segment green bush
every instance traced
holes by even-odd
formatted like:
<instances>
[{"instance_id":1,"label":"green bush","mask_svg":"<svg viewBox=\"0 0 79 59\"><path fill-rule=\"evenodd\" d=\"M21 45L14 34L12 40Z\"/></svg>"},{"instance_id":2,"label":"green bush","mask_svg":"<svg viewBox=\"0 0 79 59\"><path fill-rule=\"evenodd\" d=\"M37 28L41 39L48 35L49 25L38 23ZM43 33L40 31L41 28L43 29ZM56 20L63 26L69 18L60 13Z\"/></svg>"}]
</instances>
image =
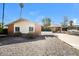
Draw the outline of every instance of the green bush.
<instances>
[{"instance_id":1,"label":"green bush","mask_svg":"<svg viewBox=\"0 0 79 59\"><path fill-rule=\"evenodd\" d=\"M3 31L2 27L1 29L0 27L0 33L4 32Z\"/></svg>"},{"instance_id":2,"label":"green bush","mask_svg":"<svg viewBox=\"0 0 79 59\"><path fill-rule=\"evenodd\" d=\"M2 32L2 28L0 28L0 32Z\"/></svg>"},{"instance_id":3,"label":"green bush","mask_svg":"<svg viewBox=\"0 0 79 59\"><path fill-rule=\"evenodd\" d=\"M52 30L48 27L42 27L42 31L50 31Z\"/></svg>"}]
</instances>

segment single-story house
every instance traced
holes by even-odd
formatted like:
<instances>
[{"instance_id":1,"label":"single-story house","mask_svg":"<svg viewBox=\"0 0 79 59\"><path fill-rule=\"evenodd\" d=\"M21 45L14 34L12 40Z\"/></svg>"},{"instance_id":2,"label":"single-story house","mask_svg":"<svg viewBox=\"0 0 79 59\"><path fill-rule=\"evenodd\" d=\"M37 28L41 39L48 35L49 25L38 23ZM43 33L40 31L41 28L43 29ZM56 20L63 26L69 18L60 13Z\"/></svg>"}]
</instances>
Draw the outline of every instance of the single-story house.
<instances>
[{"instance_id":1,"label":"single-story house","mask_svg":"<svg viewBox=\"0 0 79 59\"><path fill-rule=\"evenodd\" d=\"M73 30L71 29L79 30L79 25L74 25L72 26L68 26L68 30Z\"/></svg>"},{"instance_id":2,"label":"single-story house","mask_svg":"<svg viewBox=\"0 0 79 59\"><path fill-rule=\"evenodd\" d=\"M25 19L21 18L7 25L8 27L8 33L15 33L19 32L24 34L32 32L39 33L40 35L41 31L41 25L35 23L30 21L30 20Z\"/></svg>"},{"instance_id":3,"label":"single-story house","mask_svg":"<svg viewBox=\"0 0 79 59\"><path fill-rule=\"evenodd\" d=\"M62 28L61 25L54 24L50 26L49 26L53 32L61 32Z\"/></svg>"},{"instance_id":4,"label":"single-story house","mask_svg":"<svg viewBox=\"0 0 79 59\"><path fill-rule=\"evenodd\" d=\"M77 28L75 29L79 30L79 24L74 26Z\"/></svg>"}]
</instances>

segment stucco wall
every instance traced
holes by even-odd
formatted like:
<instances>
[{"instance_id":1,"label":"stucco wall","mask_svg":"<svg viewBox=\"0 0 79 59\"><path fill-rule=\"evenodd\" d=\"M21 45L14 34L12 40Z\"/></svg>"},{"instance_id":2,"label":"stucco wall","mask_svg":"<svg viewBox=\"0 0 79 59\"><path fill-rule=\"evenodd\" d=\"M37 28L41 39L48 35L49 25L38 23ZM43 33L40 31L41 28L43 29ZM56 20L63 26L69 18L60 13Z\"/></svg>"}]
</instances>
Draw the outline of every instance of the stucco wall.
<instances>
[{"instance_id":1,"label":"stucco wall","mask_svg":"<svg viewBox=\"0 0 79 59\"><path fill-rule=\"evenodd\" d=\"M16 27L20 27L20 32L23 33L29 33L29 27L33 27L33 32L40 33L41 33L41 26L32 22L24 21L20 21L18 22L17 22L8 26L8 33L16 33L15 28Z\"/></svg>"},{"instance_id":2,"label":"stucco wall","mask_svg":"<svg viewBox=\"0 0 79 59\"><path fill-rule=\"evenodd\" d=\"M8 33L13 33L14 29L14 24L12 24L8 26Z\"/></svg>"},{"instance_id":3,"label":"stucco wall","mask_svg":"<svg viewBox=\"0 0 79 59\"><path fill-rule=\"evenodd\" d=\"M20 32L23 33L29 33L29 27L33 27L33 32L35 32L35 24L29 22L23 21L21 21L14 24L14 34L15 32L15 27L20 27Z\"/></svg>"},{"instance_id":4,"label":"stucco wall","mask_svg":"<svg viewBox=\"0 0 79 59\"><path fill-rule=\"evenodd\" d=\"M41 34L41 26L37 24L35 24L35 32Z\"/></svg>"}]
</instances>

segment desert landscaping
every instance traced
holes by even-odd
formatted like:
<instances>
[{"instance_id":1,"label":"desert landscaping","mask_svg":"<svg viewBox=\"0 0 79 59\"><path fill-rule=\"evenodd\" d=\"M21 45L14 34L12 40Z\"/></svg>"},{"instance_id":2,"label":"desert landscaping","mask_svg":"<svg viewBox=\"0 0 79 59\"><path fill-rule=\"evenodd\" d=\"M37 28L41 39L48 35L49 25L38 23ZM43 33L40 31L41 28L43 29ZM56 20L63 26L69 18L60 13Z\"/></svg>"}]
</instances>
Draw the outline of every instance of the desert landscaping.
<instances>
[{"instance_id":1,"label":"desert landscaping","mask_svg":"<svg viewBox=\"0 0 79 59\"><path fill-rule=\"evenodd\" d=\"M3 40L1 41L0 42L0 55L5 56L79 56L79 50L76 49L71 46L58 38L57 36L51 35L44 35L40 36L34 39L28 39L24 37L10 37L0 38L0 40Z\"/></svg>"}]
</instances>

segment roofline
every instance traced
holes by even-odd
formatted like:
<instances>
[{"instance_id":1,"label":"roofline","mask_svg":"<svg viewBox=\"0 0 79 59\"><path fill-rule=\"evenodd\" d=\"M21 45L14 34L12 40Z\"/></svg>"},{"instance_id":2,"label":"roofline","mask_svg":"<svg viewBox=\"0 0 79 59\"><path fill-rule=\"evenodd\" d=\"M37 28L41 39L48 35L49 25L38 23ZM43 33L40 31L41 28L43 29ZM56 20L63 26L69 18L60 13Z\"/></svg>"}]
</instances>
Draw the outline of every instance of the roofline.
<instances>
[{"instance_id":1,"label":"roofline","mask_svg":"<svg viewBox=\"0 0 79 59\"><path fill-rule=\"evenodd\" d=\"M21 18L19 18L19 19L12 22L4 26L8 26L15 23L19 21L26 21L31 22L35 24L38 24L27 19ZM38 25L40 25L39 23Z\"/></svg>"}]
</instances>

